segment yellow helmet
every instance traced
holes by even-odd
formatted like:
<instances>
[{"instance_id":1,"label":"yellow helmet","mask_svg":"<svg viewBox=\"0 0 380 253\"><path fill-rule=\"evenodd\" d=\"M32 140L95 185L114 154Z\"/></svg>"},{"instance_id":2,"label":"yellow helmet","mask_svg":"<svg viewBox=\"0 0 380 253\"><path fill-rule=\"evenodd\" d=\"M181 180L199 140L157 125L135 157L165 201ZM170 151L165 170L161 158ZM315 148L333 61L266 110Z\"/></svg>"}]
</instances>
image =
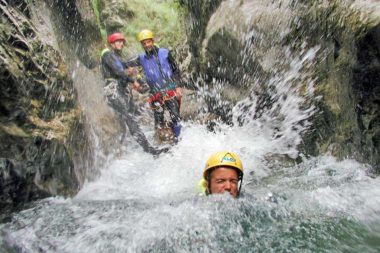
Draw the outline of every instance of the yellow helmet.
<instances>
[{"instance_id":1,"label":"yellow helmet","mask_svg":"<svg viewBox=\"0 0 380 253\"><path fill-rule=\"evenodd\" d=\"M137 38L139 42L140 40L140 42L147 39L153 39L154 37L154 35L152 31L147 29L145 29L139 32Z\"/></svg>"},{"instance_id":2,"label":"yellow helmet","mask_svg":"<svg viewBox=\"0 0 380 253\"><path fill-rule=\"evenodd\" d=\"M243 174L243 166L241 161L239 157L234 153L226 151L222 151L215 153L208 158L203 174L203 177L206 181L210 170L216 167L223 166L231 167L236 169L239 173L239 178L241 178Z\"/></svg>"}]
</instances>

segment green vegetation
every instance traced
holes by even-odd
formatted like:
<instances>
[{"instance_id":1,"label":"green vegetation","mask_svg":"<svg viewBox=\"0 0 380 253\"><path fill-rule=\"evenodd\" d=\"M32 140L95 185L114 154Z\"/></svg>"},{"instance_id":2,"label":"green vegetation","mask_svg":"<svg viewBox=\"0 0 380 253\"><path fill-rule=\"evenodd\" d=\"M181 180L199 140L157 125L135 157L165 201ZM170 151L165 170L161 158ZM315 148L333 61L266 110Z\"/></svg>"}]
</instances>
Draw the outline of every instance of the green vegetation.
<instances>
[{"instance_id":1,"label":"green vegetation","mask_svg":"<svg viewBox=\"0 0 380 253\"><path fill-rule=\"evenodd\" d=\"M164 0L160 1L144 0L130 0L128 3L128 8L136 14L133 19L128 22L128 26L124 28L124 32L128 39L129 46L133 52L135 50L140 51L140 45L136 38L138 32L143 29L149 29L153 31L156 37L155 42L164 47L172 46L173 47L177 46L184 33L180 20L180 14L181 10L178 3L174 0Z\"/></svg>"},{"instance_id":2,"label":"green vegetation","mask_svg":"<svg viewBox=\"0 0 380 253\"><path fill-rule=\"evenodd\" d=\"M99 30L101 31L101 34L103 41L107 41L106 40L107 35L105 29L102 28L100 18L100 0L91 0L91 4L93 9L96 16L96 18Z\"/></svg>"},{"instance_id":3,"label":"green vegetation","mask_svg":"<svg viewBox=\"0 0 380 253\"><path fill-rule=\"evenodd\" d=\"M177 0L130 0L124 5L120 5L115 14L119 16L126 24L122 30L127 40L127 49L129 53L134 54L141 51L141 47L136 38L139 31L143 29L149 29L153 31L155 35L155 41L159 46L166 47L176 47L184 36L183 26L180 19L182 10ZM104 20L102 20L102 9L107 2L108 1L95 0L91 0L92 6L94 10L104 41L106 41L106 32L104 28Z\"/></svg>"},{"instance_id":4,"label":"green vegetation","mask_svg":"<svg viewBox=\"0 0 380 253\"><path fill-rule=\"evenodd\" d=\"M130 38L133 38L134 42L136 42L136 36L139 31L143 29L150 29L156 34L156 42L163 46L176 46L181 38L183 31L180 24L179 15L180 9L178 4L172 0L161 1L141 0L128 1L129 8L135 13L135 17L125 29L125 35Z\"/></svg>"}]
</instances>

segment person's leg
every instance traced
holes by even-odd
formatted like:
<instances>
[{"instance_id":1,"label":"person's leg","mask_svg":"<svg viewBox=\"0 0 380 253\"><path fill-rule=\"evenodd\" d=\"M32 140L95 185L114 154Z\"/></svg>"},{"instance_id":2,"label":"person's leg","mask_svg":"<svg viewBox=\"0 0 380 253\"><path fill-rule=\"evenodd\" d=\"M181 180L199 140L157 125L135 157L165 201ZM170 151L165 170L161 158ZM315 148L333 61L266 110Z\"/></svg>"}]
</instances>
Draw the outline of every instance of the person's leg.
<instances>
[{"instance_id":1,"label":"person's leg","mask_svg":"<svg viewBox=\"0 0 380 253\"><path fill-rule=\"evenodd\" d=\"M134 115L139 115L141 114L138 107L137 107L135 103L132 95L132 91L128 89L126 90L125 91L125 99L127 106L127 110Z\"/></svg>"},{"instance_id":2,"label":"person's leg","mask_svg":"<svg viewBox=\"0 0 380 253\"><path fill-rule=\"evenodd\" d=\"M152 154L157 155L163 152L167 152L169 148L158 149L150 145L144 134L141 130L135 118L135 116L130 113L127 113L126 118L126 122L128 126L128 128L130 132L133 137L142 147L144 151Z\"/></svg>"},{"instance_id":3,"label":"person's leg","mask_svg":"<svg viewBox=\"0 0 380 253\"><path fill-rule=\"evenodd\" d=\"M122 133L121 137L120 142L123 142L124 139L126 134L126 130L125 117L124 118L125 112L125 104L118 90L118 83L113 81L107 83L103 90L107 103L114 111L122 129Z\"/></svg>"},{"instance_id":4,"label":"person's leg","mask_svg":"<svg viewBox=\"0 0 380 253\"><path fill-rule=\"evenodd\" d=\"M164 122L164 112L163 107L157 107L157 108L153 110L154 118L154 122L155 128L157 128L161 126Z\"/></svg>"},{"instance_id":5,"label":"person's leg","mask_svg":"<svg viewBox=\"0 0 380 253\"><path fill-rule=\"evenodd\" d=\"M144 151L153 154L160 154L161 152L165 152L168 150L159 150L151 146L150 144L141 130L137 122L131 112L129 112L128 106L133 102L130 97L127 96L130 94L123 93L122 89L115 88L117 89L110 89L106 91L107 101L109 105L113 108L118 117L122 122L123 126L127 125L130 132L132 136L142 147ZM111 88L113 87L108 87Z\"/></svg>"},{"instance_id":6,"label":"person's leg","mask_svg":"<svg viewBox=\"0 0 380 253\"><path fill-rule=\"evenodd\" d=\"M166 101L165 100L165 105L169 112L171 120L171 122L176 123L180 121L180 114L178 101L175 99L171 99Z\"/></svg>"},{"instance_id":7,"label":"person's leg","mask_svg":"<svg viewBox=\"0 0 380 253\"><path fill-rule=\"evenodd\" d=\"M155 155L159 154L163 152L167 152L168 150L167 148L163 149L159 149L155 148L150 144L146 138L145 134L142 132L140 127L137 121L136 116L134 116L133 108L135 108L135 105L132 98L127 92L124 99L128 105L129 108L125 111L127 111L125 117L126 117L126 121L125 121L131 134L136 141L142 147L144 151ZM132 110L128 109L132 107Z\"/></svg>"},{"instance_id":8,"label":"person's leg","mask_svg":"<svg viewBox=\"0 0 380 253\"><path fill-rule=\"evenodd\" d=\"M180 118L179 104L177 100L178 99L170 99L172 100L167 100L165 103L166 108L170 111L169 112L171 120L171 127L174 133L177 138L179 137L181 131Z\"/></svg>"}]
</instances>

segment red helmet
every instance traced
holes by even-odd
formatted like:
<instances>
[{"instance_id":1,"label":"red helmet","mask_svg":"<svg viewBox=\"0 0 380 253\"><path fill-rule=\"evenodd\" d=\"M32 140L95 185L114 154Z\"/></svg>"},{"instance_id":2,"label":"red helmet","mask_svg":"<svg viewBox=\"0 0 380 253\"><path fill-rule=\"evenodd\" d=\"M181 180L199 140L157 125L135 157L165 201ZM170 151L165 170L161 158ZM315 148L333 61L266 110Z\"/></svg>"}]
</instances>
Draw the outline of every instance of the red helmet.
<instances>
[{"instance_id":1,"label":"red helmet","mask_svg":"<svg viewBox=\"0 0 380 253\"><path fill-rule=\"evenodd\" d=\"M123 40L125 43L125 37L120 33L114 33L108 36L108 43L112 44L113 43L118 40Z\"/></svg>"}]
</instances>

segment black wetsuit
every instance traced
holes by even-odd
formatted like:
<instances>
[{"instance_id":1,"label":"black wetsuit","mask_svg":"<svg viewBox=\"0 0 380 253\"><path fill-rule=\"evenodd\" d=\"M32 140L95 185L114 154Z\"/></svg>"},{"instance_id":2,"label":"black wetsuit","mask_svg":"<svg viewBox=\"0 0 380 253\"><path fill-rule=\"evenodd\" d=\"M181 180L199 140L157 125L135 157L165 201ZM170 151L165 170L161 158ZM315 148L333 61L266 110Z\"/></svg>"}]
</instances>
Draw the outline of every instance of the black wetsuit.
<instances>
[{"instance_id":1,"label":"black wetsuit","mask_svg":"<svg viewBox=\"0 0 380 253\"><path fill-rule=\"evenodd\" d=\"M143 147L144 151L154 154L158 154L163 151L167 151L167 149L157 149L151 146L139 126L133 113L135 107L130 89L126 85L134 81L124 72L126 65L122 59L120 54L114 50L111 49L102 51L101 64L102 62L102 73L107 85L104 88L104 92L108 103L114 110L121 124L124 128L123 139L125 135L125 124L127 125L131 134L139 144Z\"/></svg>"}]
</instances>

